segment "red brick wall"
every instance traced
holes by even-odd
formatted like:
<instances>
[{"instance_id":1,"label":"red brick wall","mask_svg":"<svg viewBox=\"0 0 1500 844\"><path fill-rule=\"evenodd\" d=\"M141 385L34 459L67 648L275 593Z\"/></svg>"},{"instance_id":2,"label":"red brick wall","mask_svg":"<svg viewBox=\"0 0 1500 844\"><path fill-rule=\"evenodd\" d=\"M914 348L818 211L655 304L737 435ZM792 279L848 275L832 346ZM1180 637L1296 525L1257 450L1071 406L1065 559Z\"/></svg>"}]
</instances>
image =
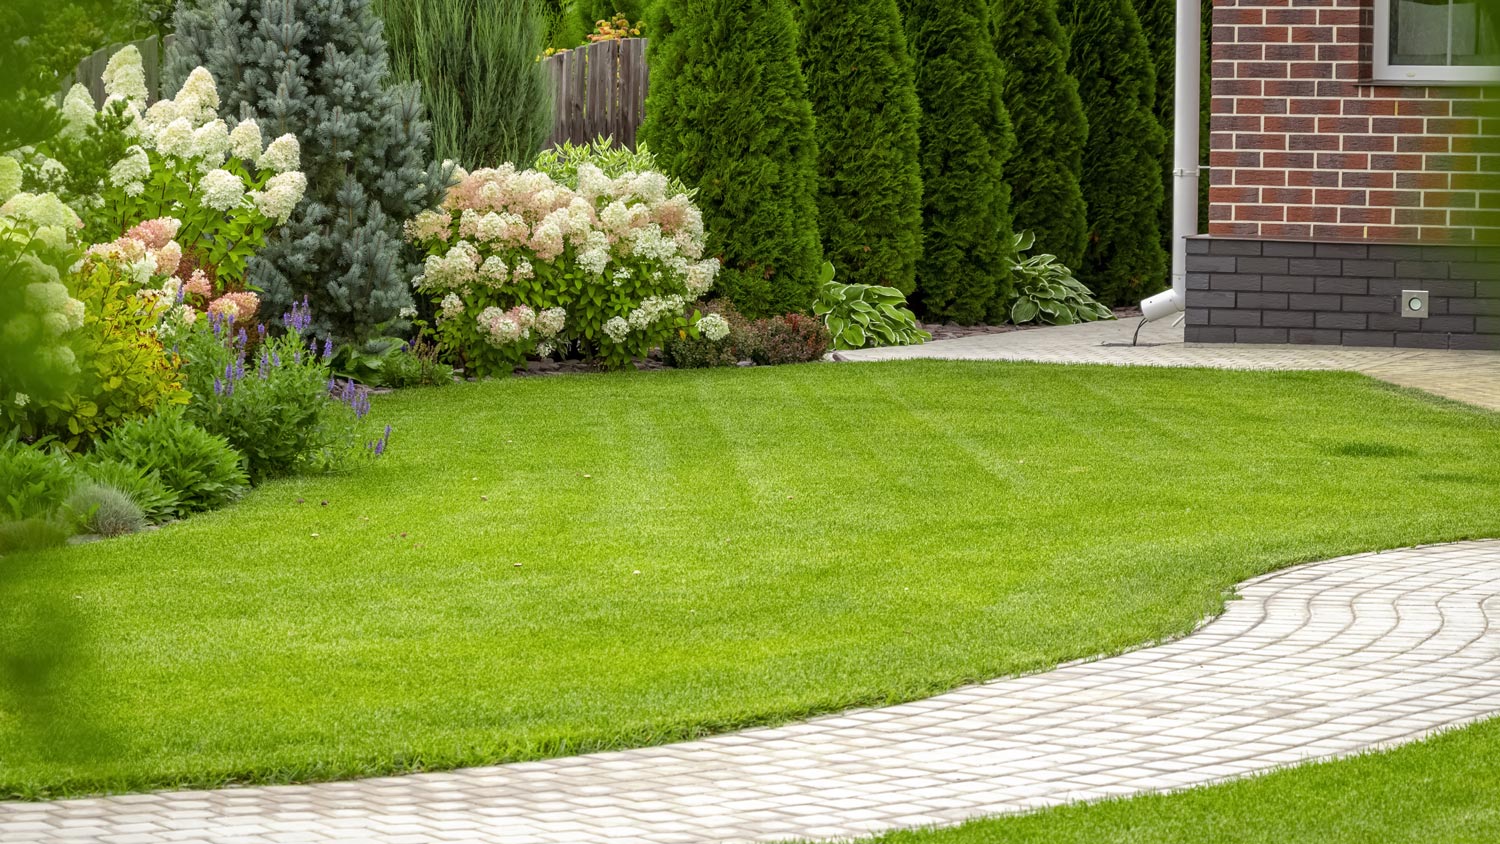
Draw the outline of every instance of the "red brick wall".
<instances>
[{"instance_id":1,"label":"red brick wall","mask_svg":"<svg viewBox=\"0 0 1500 844\"><path fill-rule=\"evenodd\" d=\"M1370 75L1374 0L1214 0L1209 233L1213 235L1276 238L1466 241L1500 226L1500 119L1480 119L1497 113L1500 91L1475 87L1435 87L1362 84Z\"/></svg>"}]
</instances>

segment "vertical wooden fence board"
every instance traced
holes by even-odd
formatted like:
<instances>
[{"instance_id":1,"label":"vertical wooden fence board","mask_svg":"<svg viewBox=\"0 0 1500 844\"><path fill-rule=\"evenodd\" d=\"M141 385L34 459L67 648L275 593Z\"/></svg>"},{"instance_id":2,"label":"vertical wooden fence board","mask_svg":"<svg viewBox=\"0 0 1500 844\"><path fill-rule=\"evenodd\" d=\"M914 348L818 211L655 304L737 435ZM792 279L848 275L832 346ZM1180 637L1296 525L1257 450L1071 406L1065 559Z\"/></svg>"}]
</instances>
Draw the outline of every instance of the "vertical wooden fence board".
<instances>
[{"instance_id":1,"label":"vertical wooden fence board","mask_svg":"<svg viewBox=\"0 0 1500 844\"><path fill-rule=\"evenodd\" d=\"M129 44L116 44L99 50L81 60L71 77L62 80L60 98L66 95L74 84L81 84L89 91L97 107L102 105L106 97L102 76L112 56L126 46L134 46L141 54L147 93L148 104L162 98L163 74L167 53L176 40L175 33L160 40L150 37Z\"/></svg>"},{"instance_id":2,"label":"vertical wooden fence board","mask_svg":"<svg viewBox=\"0 0 1500 844\"><path fill-rule=\"evenodd\" d=\"M646 39L625 39L599 42L555 54L545 60L546 72L551 83L554 100L553 124L547 143L549 148L565 142L581 144L602 136L614 138L614 143L633 148L640 123L643 119L649 76L645 57Z\"/></svg>"}]
</instances>

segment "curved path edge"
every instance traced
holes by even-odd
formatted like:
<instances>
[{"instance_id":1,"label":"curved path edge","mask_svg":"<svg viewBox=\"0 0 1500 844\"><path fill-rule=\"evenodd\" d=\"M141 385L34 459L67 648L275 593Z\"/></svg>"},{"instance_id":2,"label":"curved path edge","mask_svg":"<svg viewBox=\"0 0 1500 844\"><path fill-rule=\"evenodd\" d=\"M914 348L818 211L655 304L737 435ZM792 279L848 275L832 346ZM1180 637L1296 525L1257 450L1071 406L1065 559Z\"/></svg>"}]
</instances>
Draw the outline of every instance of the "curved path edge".
<instances>
[{"instance_id":1,"label":"curved path edge","mask_svg":"<svg viewBox=\"0 0 1500 844\"><path fill-rule=\"evenodd\" d=\"M422 842L647 842L658 844L852 837L895 828L941 824L1080 801L1189 787L1410 741L1500 712L1500 539L1356 555L1284 569L1243 583L1224 614L1184 638L1124 654L966 687L925 700L664 746L465 770L321 784L142 794L40 803L0 803L0 842L108 841L117 844L176 841L252 844L299 841Z\"/></svg>"}]
</instances>

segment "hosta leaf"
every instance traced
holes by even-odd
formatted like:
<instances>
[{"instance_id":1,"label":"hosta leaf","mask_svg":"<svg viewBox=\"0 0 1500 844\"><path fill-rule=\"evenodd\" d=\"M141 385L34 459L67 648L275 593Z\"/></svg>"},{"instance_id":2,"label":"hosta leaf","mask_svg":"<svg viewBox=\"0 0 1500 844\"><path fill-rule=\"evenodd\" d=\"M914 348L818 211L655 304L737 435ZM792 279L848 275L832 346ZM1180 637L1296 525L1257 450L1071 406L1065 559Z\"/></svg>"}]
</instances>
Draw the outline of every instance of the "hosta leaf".
<instances>
[{"instance_id":1,"label":"hosta leaf","mask_svg":"<svg viewBox=\"0 0 1500 844\"><path fill-rule=\"evenodd\" d=\"M855 349L861 348L865 345L866 337L864 330L859 325L849 325L839 335L841 340L846 344L846 348Z\"/></svg>"},{"instance_id":2,"label":"hosta leaf","mask_svg":"<svg viewBox=\"0 0 1500 844\"><path fill-rule=\"evenodd\" d=\"M1023 324L1036 319L1039 309L1036 302L1030 299L1019 299L1012 305L1011 314L1012 321L1017 324Z\"/></svg>"}]
</instances>

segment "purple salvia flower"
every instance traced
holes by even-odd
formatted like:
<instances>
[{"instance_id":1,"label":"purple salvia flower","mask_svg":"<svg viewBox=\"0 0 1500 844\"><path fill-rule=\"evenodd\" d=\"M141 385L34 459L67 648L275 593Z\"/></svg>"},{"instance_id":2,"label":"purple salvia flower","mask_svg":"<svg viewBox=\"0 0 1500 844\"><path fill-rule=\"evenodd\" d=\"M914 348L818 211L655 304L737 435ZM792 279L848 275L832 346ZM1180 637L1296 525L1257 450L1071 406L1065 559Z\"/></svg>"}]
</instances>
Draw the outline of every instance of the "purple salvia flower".
<instances>
[{"instance_id":1,"label":"purple salvia flower","mask_svg":"<svg viewBox=\"0 0 1500 844\"><path fill-rule=\"evenodd\" d=\"M223 396L223 383L216 375L213 387L215 395L219 396Z\"/></svg>"},{"instance_id":2,"label":"purple salvia flower","mask_svg":"<svg viewBox=\"0 0 1500 844\"><path fill-rule=\"evenodd\" d=\"M237 338L238 344L243 347L248 344L248 336L245 329L241 328L238 333Z\"/></svg>"},{"instance_id":3,"label":"purple salvia flower","mask_svg":"<svg viewBox=\"0 0 1500 844\"><path fill-rule=\"evenodd\" d=\"M325 362L331 359L333 355L333 345L330 337L329 339L325 339L322 357Z\"/></svg>"}]
</instances>

